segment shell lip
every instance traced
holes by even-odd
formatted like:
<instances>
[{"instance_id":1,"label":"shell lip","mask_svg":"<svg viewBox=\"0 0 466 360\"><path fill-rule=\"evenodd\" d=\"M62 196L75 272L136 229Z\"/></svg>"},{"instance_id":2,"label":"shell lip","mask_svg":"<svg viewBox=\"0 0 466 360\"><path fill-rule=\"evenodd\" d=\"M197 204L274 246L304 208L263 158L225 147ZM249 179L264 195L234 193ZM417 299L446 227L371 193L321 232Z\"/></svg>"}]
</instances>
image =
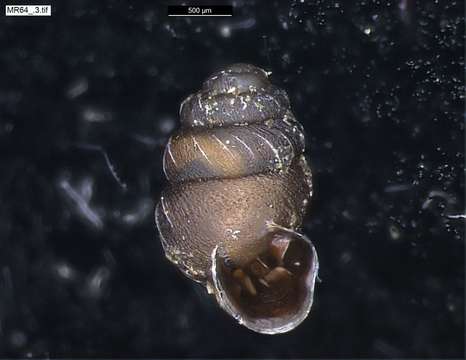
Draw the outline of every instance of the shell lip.
<instances>
[{"instance_id":1,"label":"shell lip","mask_svg":"<svg viewBox=\"0 0 466 360\"><path fill-rule=\"evenodd\" d=\"M304 285L307 293L303 294L303 299L295 313L283 317L257 318L252 317L246 313L236 301L234 297L230 292L222 276L222 265L224 257L222 248L217 245L212 252L211 257L211 279L209 279L210 285L218 303L226 312L238 321L242 325L256 332L271 335L283 333L293 330L306 319L309 314L313 304L314 290L319 267L317 253L311 241L304 235L289 229L278 226L270 230L284 232L294 237L299 241L303 241L310 250L310 265L304 278Z\"/></svg>"}]
</instances>

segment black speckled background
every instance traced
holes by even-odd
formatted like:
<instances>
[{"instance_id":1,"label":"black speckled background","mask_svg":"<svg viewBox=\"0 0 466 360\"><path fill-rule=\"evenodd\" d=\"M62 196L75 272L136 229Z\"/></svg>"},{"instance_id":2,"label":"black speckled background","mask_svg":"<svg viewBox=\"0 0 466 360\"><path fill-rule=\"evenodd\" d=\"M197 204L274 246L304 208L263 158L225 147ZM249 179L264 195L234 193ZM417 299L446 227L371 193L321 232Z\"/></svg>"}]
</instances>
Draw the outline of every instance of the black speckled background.
<instances>
[{"instance_id":1,"label":"black speckled background","mask_svg":"<svg viewBox=\"0 0 466 360\"><path fill-rule=\"evenodd\" d=\"M54 2L52 18L0 17L0 357L82 357L311 358L464 358L464 47L464 11L462 1L405 0L387 1L234 1L234 18L168 18L162 2L90 1ZM305 229L319 252L321 269L315 304L309 318L296 330L281 336L260 336L234 323L201 289L182 276L164 257L153 220L153 207L165 182L161 162L164 142L178 123L179 102L200 87L202 79L225 64L242 61L255 64L273 72L272 81L288 91L295 115L305 126L316 191Z\"/></svg>"}]
</instances>

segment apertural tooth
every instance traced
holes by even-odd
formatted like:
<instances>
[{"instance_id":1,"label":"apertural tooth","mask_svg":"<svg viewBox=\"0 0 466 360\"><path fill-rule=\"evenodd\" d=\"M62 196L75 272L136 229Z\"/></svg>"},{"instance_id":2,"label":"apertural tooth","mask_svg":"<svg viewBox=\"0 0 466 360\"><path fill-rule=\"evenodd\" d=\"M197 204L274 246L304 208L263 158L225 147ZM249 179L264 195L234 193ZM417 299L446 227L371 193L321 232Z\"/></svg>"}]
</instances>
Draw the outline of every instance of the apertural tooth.
<instances>
[{"instance_id":1,"label":"apertural tooth","mask_svg":"<svg viewBox=\"0 0 466 360\"><path fill-rule=\"evenodd\" d=\"M247 290L250 294L254 296L257 295L257 292L250 277L240 269L236 269L233 273L233 277L240 281L240 282L245 290Z\"/></svg>"},{"instance_id":2,"label":"apertural tooth","mask_svg":"<svg viewBox=\"0 0 466 360\"><path fill-rule=\"evenodd\" d=\"M290 276L292 276L292 273L283 267L279 266L270 271L264 278L266 282L271 283L277 282L281 280L283 280Z\"/></svg>"},{"instance_id":3,"label":"apertural tooth","mask_svg":"<svg viewBox=\"0 0 466 360\"><path fill-rule=\"evenodd\" d=\"M271 248L272 255L276 258L279 263L281 263L282 262L290 243L281 239L276 239L272 241Z\"/></svg>"}]
</instances>

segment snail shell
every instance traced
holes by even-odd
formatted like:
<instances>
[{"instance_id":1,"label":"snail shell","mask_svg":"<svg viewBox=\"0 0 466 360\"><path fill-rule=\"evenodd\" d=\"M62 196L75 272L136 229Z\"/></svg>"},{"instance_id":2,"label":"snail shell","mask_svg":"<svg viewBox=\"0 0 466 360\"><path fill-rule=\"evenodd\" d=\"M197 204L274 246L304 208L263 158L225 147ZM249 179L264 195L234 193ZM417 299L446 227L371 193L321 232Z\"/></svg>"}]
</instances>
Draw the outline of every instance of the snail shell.
<instances>
[{"instance_id":1,"label":"snail shell","mask_svg":"<svg viewBox=\"0 0 466 360\"><path fill-rule=\"evenodd\" d=\"M268 334L282 333L294 328L304 320L310 311L318 268L317 254L311 242L299 232L312 192L311 172L304 156L305 141L302 127L293 116L286 93L269 82L268 75L264 70L248 64L234 64L208 78L200 91L189 96L180 106L181 129L171 136L165 150L163 160L165 174L170 184L163 192L156 209L156 221L165 254L186 276L206 286L209 293L213 293L221 307L242 324L257 332Z\"/></svg>"}]
</instances>

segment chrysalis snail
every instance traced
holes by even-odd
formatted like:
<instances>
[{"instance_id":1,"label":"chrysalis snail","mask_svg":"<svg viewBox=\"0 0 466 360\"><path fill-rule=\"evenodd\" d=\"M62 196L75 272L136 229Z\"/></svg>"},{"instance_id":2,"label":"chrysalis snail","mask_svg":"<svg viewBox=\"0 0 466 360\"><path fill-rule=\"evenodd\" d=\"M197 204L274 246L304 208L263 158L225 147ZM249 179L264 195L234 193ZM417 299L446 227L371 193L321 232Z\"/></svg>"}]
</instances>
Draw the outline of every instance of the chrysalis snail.
<instances>
[{"instance_id":1,"label":"chrysalis snail","mask_svg":"<svg viewBox=\"0 0 466 360\"><path fill-rule=\"evenodd\" d=\"M246 64L233 64L209 77L200 91L189 96L180 106L181 128L171 136L164 153L163 166L169 185L162 193L155 215L160 237L166 256L188 277L203 284L215 297L222 308L243 325L259 333L276 334L292 330L306 318L312 306L314 287L318 271L318 257L313 245L306 236L299 232L312 194L312 175L304 155L305 143L303 129L292 113L286 93L269 82L268 73L257 67Z\"/></svg>"}]
</instances>

